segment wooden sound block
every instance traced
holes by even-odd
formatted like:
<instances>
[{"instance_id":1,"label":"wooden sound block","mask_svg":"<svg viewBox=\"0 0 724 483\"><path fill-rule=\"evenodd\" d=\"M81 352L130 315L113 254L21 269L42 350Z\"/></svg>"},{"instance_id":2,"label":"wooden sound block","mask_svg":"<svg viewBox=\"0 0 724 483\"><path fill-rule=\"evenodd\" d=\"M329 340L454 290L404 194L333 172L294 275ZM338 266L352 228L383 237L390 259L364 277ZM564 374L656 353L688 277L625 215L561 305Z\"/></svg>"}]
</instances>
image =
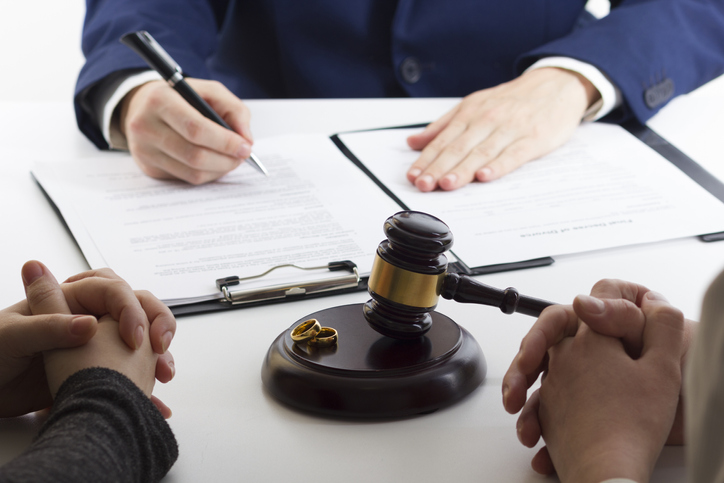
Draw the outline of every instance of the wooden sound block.
<instances>
[{"instance_id":1,"label":"wooden sound block","mask_svg":"<svg viewBox=\"0 0 724 483\"><path fill-rule=\"evenodd\" d=\"M330 417L376 419L400 418L431 412L455 403L473 391L483 382L486 372L486 364L482 351L472 335L446 316L432 311L433 327L423 336L415 340L398 340L381 335L369 326L363 314L363 304L353 304L326 309L309 315L296 322L273 342L263 363L262 380L269 393L281 402L300 410ZM339 338L336 346L318 349L303 343L293 343L290 333L296 325L310 318L316 318L322 326L337 329Z\"/></svg>"}]
</instances>

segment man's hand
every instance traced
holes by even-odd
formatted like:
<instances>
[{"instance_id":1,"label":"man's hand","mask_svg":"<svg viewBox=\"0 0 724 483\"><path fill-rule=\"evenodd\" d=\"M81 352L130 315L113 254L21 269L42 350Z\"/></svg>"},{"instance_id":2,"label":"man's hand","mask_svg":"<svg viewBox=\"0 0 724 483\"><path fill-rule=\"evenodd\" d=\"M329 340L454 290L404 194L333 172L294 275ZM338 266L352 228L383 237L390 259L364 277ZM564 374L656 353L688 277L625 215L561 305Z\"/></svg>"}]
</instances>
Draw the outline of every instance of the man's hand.
<instances>
[{"instance_id":1,"label":"man's hand","mask_svg":"<svg viewBox=\"0 0 724 483\"><path fill-rule=\"evenodd\" d=\"M217 81L185 79L234 130L228 130L205 117L193 107L165 82L153 81L138 87L127 94L120 104L120 130L127 138L129 149L134 159L144 173L154 178L165 179L178 179L197 185L218 179L240 165L243 160L249 157L253 140L249 126L250 112L243 102Z\"/></svg>"},{"instance_id":2,"label":"man's hand","mask_svg":"<svg viewBox=\"0 0 724 483\"><path fill-rule=\"evenodd\" d=\"M681 388L681 360L684 349L684 315L654 292L648 292L643 298L640 308L645 320L640 355L634 359L627 353L620 339L599 335L584 324L574 336L563 340L549 351L549 361L534 408L538 414L542 436L547 445L540 456L536 456L532 464L537 471L554 469L563 482L598 482L615 477L630 478L636 481L647 481L673 424ZM550 458L554 468L540 467L541 459L547 462Z\"/></svg>"},{"instance_id":3,"label":"man's hand","mask_svg":"<svg viewBox=\"0 0 724 483\"><path fill-rule=\"evenodd\" d=\"M491 181L511 172L527 162L549 153L569 140L588 107L601 96L589 81L577 73L557 68L542 68L529 71L511 81L489 89L478 91L466 97L452 110L430 125L421 133L408 137L408 144L413 149L422 150L421 155L408 171L407 178L421 191L431 191L437 188L452 190L462 187L474 180Z\"/></svg>"},{"instance_id":4,"label":"man's hand","mask_svg":"<svg viewBox=\"0 0 724 483\"><path fill-rule=\"evenodd\" d=\"M651 291L644 286L618 280L602 280L595 284L591 291L591 296L577 296L572 306L555 305L545 310L522 341L520 349L503 379L503 403L506 410L513 415L523 409L518 420L517 429L521 443L529 447L535 446L541 436L541 428L538 416L538 391L534 392L526 401L527 391L548 367L548 351L566 338L575 337L584 322L592 330L599 334L619 339L628 355L637 359L641 354L646 317L641 308L644 298ZM668 444L683 444L684 436L682 400L680 396L676 416L667 441ZM696 329L696 322L685 320L684 333L684 348L681 358L682 367ZM547 473L551 471L552 465L544 450L534 457L533 465L538 472ZM658 293L652 297L662 298Z\"/></svg>"},{"instance_id":5,"label":"man's hand","mask_svg":"<svg viewBox=\"0 0 724 483\"><path fill-rule=\"evenodd\" d=\"M548 350L567 337L575 336L581 323L580 315L592 329L603 335L620 338L632 353L640 350L644 325L644 317L639 308L644 296L650 290L643 286L619 280L601 280L595 284L591 291L591 296L577 296L572 306L555 305L545 309L521 342L520 349L503 379L503 402L506 410L513 415L521 410L526 401L526 393L546 367Z\"/></svg>"}]
</instances>

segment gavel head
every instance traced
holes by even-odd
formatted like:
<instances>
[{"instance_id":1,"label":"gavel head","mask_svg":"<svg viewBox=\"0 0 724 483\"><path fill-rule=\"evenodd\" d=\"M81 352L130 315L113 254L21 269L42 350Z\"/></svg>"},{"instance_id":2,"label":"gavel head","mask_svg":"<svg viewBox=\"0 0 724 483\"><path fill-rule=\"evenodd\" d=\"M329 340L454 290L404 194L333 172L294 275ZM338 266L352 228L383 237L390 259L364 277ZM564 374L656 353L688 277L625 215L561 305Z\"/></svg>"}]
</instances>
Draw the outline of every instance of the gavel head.
<instances>
[{"instance_id":1,"label":"gavel head","mask_svg":"<svg viewBox=\"0 0 724 483\"><path fill-rule=\"evenodd\" d=\"M364 306L364 315L371 327L382 334L397 339L415 339L425 334L433 324L430 312L436 307L447 267L447 259L444 252L450 249L453 243L453 237L447 225L429 214L411 211L402 211L385 220L384 229L387 239L379 243L368 284L368 290L372 298Z\"/></svg>"}]
</instances>

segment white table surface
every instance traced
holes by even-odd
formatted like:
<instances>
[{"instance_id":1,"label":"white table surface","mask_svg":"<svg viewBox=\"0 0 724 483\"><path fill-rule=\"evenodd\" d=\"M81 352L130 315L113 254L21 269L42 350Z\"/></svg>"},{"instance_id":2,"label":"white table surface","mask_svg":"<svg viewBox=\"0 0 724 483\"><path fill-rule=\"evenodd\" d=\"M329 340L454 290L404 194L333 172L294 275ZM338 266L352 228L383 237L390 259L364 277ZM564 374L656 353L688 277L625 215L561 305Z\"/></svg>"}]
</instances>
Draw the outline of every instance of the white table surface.
<instances>
[{"instance_id":1,"label":"white table surface","mask_svg":"<svg viewBox=\"0 0 724 483\"><path fill-rule=\"evenodd\" d=\"M302 316L323 308L368 300L366 292L283 304L178 318L178 331L171 347L176 360L177 376L169 385L157 385L156 394L174 409L170 423L180 445L180 457L165 481L305 481L324 482L411 481L540 482L541 478L530 469L529 462L535 451L520 446L515 435L515 418L502 409L501 380L533 318L520 315L507 316L492 308L442 301L437 308L470 331L482 347L488 364L486 383L461 403L426 416L393 422L344 422L301 414L278 404L262 388L260 369L264 355L274 338ZM88 268L80 252L28 172L34 160L60 160L99 155L97 151L77 130L70 102L0 101L0 251L0 306L4 307L24 297L19 269L27 259L40 259L61 279ZM516 286L522 293L566 303L579 293L587 293L594 282L605 277L635 280L665 294L691 318L698 318L702 291L724 265L724 243L703 243L694 238L562 257L553 266L479 277L483 282L499 287ZM255 137L295 132L331 133L346 130L424 122L436 118L456 103L453 99L394 99L386 100L294 100L250 101ZM650 122L651 126L723 179L724 123L719 114L724 106L724 77L676 101ZM39 422L37 417L0 420L0 465L19 453L28 445ZM651 481L676 482L685 480L683 448L666 448ZM253 341L243 339L242 334L254 334Z\"/></svg>"}]
</instances>

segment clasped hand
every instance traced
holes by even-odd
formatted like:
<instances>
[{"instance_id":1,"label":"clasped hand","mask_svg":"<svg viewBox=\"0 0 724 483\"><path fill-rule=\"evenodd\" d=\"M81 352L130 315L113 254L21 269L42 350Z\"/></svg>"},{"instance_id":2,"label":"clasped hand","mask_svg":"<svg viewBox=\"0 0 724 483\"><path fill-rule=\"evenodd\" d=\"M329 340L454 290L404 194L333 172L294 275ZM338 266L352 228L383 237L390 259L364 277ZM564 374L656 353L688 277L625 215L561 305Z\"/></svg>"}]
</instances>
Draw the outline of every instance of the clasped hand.
<instances>
[{"instance_id":1,"label":"clasped hand","mask_svg":"<svg viewBox=\"0 0 724 483\"><path fill-rule=\"evenodd\" d=\"M683 443L683 424L681 402L681 368L695 326L660 295L636 284L605 279L594 286L590 296L578 296L570 306L551 306L544 311L521 343L520 349L503 380L503 403L509 413L521 412L517 425L518 437L525 446L534 447L542 436L546 444L533 458L532 465L536 471L546 474L557 472L562 481L601 481L617 476L646 482L664 443ZM541 387L526 400L526 392L542 373Z\"/></svg>"},{"instance_id":2,"label":"clasped hand","mask_svg":"<svg viewBox=\"0 0 724 483\"><path fill-rule=\"evenodd\" d=\"M52 401L52 397L64 380L78 370L88 367L107 367L125 374L150 397L155 378L164 383L172 379L175 371L173 358L167 350L175 333L176 321L166 306L147 291L132 291L127 283L109 269L94 270L78 274L60 285L44 265L34 260L23 265L22 276L28 298L0 312L0 417L17 416L48 407ZM151 398L166 418L171 412L160 400Z\"/></svg>"}]
</instances>

